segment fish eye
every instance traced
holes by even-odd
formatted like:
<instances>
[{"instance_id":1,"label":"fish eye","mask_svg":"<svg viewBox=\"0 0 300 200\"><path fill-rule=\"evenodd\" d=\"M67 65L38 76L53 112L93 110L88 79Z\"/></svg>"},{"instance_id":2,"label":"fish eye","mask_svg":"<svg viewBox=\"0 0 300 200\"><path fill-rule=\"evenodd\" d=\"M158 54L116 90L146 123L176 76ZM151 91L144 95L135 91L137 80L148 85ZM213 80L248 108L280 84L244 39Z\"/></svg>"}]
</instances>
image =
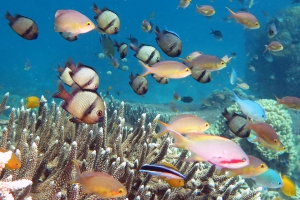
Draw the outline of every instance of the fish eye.
<instances>
[{"instance_id":1,"label":"fish eye","mask_svg":"<svg viewBox=\"0 0 300 200\"><path fill-rule=\"evenodd\" d=\"M99 109L96 113L97 116L102 116L102 111L100 110Z\"/></svg>"},{"instance_id":2,"label":"fish eye","mask_svg":"<svg viewBox=\"0 0 300 200\"><path fill-rule=\"evenodd\" d=\"M223 60L221 63L222 65L226 63L224 62Z\"/></svg>"},{"instance_id":3,"label":"fish eye","mask_svg":"<svg viewBox=\"0 0 300 200\"><path fill-rule=\"evenodd\" d=\"M85 23L89 26L90 24L91 26L91 22L90 22Z\"/></svg>"},{"instance_id":4,"label":"fish eye","mask_svg":"<svg viewBox=\"0 0 300 200\"><path fill-rule=\"evenodd\" d=\"M256 22L255 25L258 25L260 23Z\"/></svg>"},{"instance_id":5,"label":"fish eye","mask_svg":"<svg viewBox=\"0 0 300 200\"><path fill-rule=\"evenodd\" d=\"M158 58L157 56L156 61L159 62L160 60L159 56Z\"/></svg>"},{"instance_id":6,"label":"fish eye","mask_svg":"<svg viewBox=\"0 0 300 200\"><path fill-rule=\"evenodd\" d=\"M208 127L210 125L207 123L205 123L205 126Z\"/></svg>"},{"instance_id":7,"label":"fish eye","mask_svg":"<svg viewBox=\"0 0 300 200\"><path fill-rule=\"evenodd\" d=\"M94 86L95 89L99 87L98 86L96 83Z\"/></svg>"},{"instance_id":8,"label":"fish eye","mask_svg":"<svg viewBox=\"0 0 300 200\"><path fill-rule=\"evenodd\" d=\"M283 182L278 182L278 185L281 185L282 183Z\"/></svg>"},{"instance_id":9,"label":"fish eye","mask_svg":"<svg viewBox=\"0 0 300 200\"><path fill-rule=\"evenodd\" d=\"M123 193L123 189L119 189L118 191L119 193Z\"/></svg>"},{"instance_id":10,"label":"fish eye","mask_svg":"<svg viewBox=\"0 0 300 200\"><path fill-rule=\"evenodd\" d=\"M114 27L114 31L117 33L119 30L119 28L118 27Z\"/></svg>"},{"instance_id":11,"label":"fish eye","mask_svg":"<svg viewBox=\"0 0 300 200\"><path fill-rule=\"evenodd\" d=\"M283 147L284 151L286 149L284 145Z\"/></svg>"},{"instance_id":12,"label":"fish eye","mask_svg":"<svg viewBox=\"0 0 300 200\"><path fill-rule=\"evenodd\" d=\"M274 142L277 143L277 139L274 139Z\"/></svg>"},{"instance_id":13,"label":"fish eye","mask_svg":"<svg viewBox=\"0 0 300 200\"><path fill-rule=\"evenodd\" d=\"M241 159L244 163L246 160L246 158L244 157Z\"/></svg>"},{"instance_id":14,"label":"fish eye","mask_svg":"<svg viewBox=\"0 0 300 200\"><path fill-rule=\"evenodd\" d=\"M265 168L265 165L263 164L260 165L261 168Z\"/></svg>"}]
</instances>

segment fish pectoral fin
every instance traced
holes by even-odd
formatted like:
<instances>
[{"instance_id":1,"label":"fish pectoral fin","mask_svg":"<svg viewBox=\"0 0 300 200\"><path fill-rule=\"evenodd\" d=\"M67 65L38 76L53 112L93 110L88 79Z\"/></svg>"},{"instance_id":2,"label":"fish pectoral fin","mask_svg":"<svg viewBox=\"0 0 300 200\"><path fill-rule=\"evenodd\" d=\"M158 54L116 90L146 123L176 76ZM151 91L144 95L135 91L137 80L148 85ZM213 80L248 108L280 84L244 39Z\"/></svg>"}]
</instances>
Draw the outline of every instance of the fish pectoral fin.
<instances>
[{"instance_id":1,"label":"fish pectoral fin","mask_svg":"<svg viewBox=\"0 0 300 200\"><path fill-rule=\"evenodd\" d=\"M72 117L74 118L70 118L69 121L75 123L82 123L83 121L78 118Z\"/></svg>"}]
</instances>

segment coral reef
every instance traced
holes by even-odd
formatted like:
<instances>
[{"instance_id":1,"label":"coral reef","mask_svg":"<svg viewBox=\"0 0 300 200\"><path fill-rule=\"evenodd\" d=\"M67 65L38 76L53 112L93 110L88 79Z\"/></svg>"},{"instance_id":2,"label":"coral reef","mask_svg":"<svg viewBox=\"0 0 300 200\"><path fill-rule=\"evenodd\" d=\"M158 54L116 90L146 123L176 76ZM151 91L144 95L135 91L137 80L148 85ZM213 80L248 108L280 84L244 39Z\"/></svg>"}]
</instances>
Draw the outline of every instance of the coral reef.
<instances>
[{"instance_id":1,"label":"coral reef","mask_svg":"<svg viewBox=\"0 0 300 200\"><path fill-rule=\"evenodd\" d=\"M296 95L299 90L297 86L300 82L300 42L299 38L300 34L298 30L300 17L300 6L295 6L291 7L287 7L277 12L277 16L282 16L281 21L275 16L269 20L269 21L261 31L254 37L246 37L246 45L253 53L249 56L248 65L255 67L256 71L252 76L246 76L246 82L254 82L259 84L252 88L263 94L265 98L270 98L276 92L276 96ZM277 41L281 42L284 48L282 51L274 52L269 51L269 52L262 55L265 43L268 44L272 41ZM267 33L268 27L272 22L277 26L278 33L274 38L268 38ZM264 57L269 53L273 58L268 61ZM252 58L255 54L258 58ZM273 78L269 77L273 74Z\"/></svg>"},{"instance_id":2,"label":"coral reef","mask_svg":"<svg viewBox=\"0 0 300 200\"><path fill-rule=\"evenodd\" d=\"M262 99L257 101L265 110L267 118L266 123L270 124L275 130L279 136L281 141L286 147L286 151L282 154L277 154L257 144L248 143L247 139L241 139L237 141L243 148L246 153L249 154L260 157L261 159L265 161L270 168L276 169L281 172L291 176L296 166L295 162L297 158L297 152L295 146L295 142L291 126L292 124L292 120L287 110L281 106L276 106L276 101L266 99ZM228 135L234 136L230 131L225 123L225 119L221 114L215 123L211 125L210 129L206 132L211 133L224 133L228 138ZM237 103L235 103L226 109L231 113L236 112L241 113Z\"/></svg>"},{"instance_id":3,"label":"coral reef","mask_svg":"<svg viewBox=\"0 0 300 200\"><path fill-rule=\"evenodd\" d=\"M2 131L1 147L8 149L13 149L23 165L20 169L9 171L2 171L1 181L6 180L9 176L12 181L27 179L32 181L31 187L27 187L21 191L13 191L12 196L16 199L23 199L27 198L38 199L90 199L99 199L94 194L82 194L81 185L69 183L74 179L75 171L72 160L77 160L82 171L102 171L110 174L126 186L127 196L119 199L177 199L231 199L242 200L259 199L261 188L251 190L243 180L238 178L228 178L224 175L215 173L215 167L207 164L183 162L189 152L173 148L169 148L171 141L167 135L156 140L153 139L156 122L160 115L156 115L151 122L144 126L147 114L143 113L136 121L136 128L126 129L125 124L125 104L121 102L118 109L105 113L103 122L95 125L79 124L74 124L68 120L70 116L53 101L48 109L47 101L42 101L37 112L25 109L21 102L20 108L12 108L8 124ZM158 178L138 172L142 165L161 162L166 161L173 164L187 177L185 186L181 188L173 188ZM117 107L110 104L110 110Z\"/></svg>"}]
</instances>

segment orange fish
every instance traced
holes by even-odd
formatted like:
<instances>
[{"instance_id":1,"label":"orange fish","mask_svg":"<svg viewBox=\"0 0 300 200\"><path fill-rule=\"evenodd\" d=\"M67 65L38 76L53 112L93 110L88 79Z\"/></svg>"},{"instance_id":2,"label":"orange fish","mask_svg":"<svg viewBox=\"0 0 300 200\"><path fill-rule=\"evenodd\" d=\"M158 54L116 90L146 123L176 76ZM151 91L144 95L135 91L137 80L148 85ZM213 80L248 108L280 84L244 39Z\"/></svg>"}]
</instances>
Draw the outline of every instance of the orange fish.
<instances>
[{"instance_id":1,"label":"orange fish","mask_svg":"<svg viewBox=\"0 0 300 200\"><path fill-rule=\"evenodd\" d=\"M247 12L239 12L235 13L227 7L226 7L232 15L228 17L231 18L235 18L237 22L241 24L247 28L252 29L256 29L260 28L260 25L256 17L253 15Z\"/></svg>"},{"instance_id":2,"label":"orange fish","mask_svg":"<svg viewBox=\"0 0 300 200\"><path fill-rule=\"evenodd\" d=\"M288 108L290 108L296 110L300 110L300 99L296 97L288 96L281 98L283 99L277 98L275 95L277 102L276 106L277 105L278 105L282 104Z\"/></svg>"},{"instance_id":3,"label":"orange fish","mask_svg":"<svg viewBox=\"0 0 300 200\"><path fill-rule=\"evenodd\" d=\"M125 187L117 180L110 175L106 173L102 172L85 172L81 173L80 170L78 163L74 159L73 162L76 168L77 176L75 180L70 183L80 183L82 186L82 192L86 194L90 194L92 193L97 195L98 197L103 198L113 198L122 197L127 195L127 191Z\"/></svg>"},{"instance_id":4,"label":"orange fish","mask_svg":"<svg viewBox=\"0 0 300 200\"><path fill-rule=\"evenodd\" d=\"M18 169L21 167L21 163L18 157L11 151L12 152L11 157L7 163L5 165L5 169L11 170ZM5 150L5 149L0 147L0 151L1 153L5 153L11 150Z\"/></svg>"},{"instance_id":5,"label":"orange fish","mask_svg":"<svg viewBox=\"0 0 300 200\"><path fill-rule=\"evenodd\" d=\"M259 142L261 146L268 148L271 150L278 152L285 151L285 149L284 145L280 142L280 138L279 137L275 131L272 126L264 122L254 122L252 123L248 118L248 121L244 128L245 129L252 129L257 137L254 141L258 141Z\"/></svg>"}]
</instances>

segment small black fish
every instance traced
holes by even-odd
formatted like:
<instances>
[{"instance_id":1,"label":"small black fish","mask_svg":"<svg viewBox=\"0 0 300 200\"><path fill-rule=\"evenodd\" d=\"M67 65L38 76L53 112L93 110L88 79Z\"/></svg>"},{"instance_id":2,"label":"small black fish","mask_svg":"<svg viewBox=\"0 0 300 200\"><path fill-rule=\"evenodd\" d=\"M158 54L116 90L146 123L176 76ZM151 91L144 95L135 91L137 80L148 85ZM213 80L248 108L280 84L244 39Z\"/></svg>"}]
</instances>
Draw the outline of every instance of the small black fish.
<instances>
[{"instance_id":1,"label":"small black fish","mask_svg":"<svg viewBox=\"0 0 300 200\"><path fill-rule=\"evenodd\" d=\"M229 113L227 109L226 108L222 114L226 119L227 119L226 124L229 128L231 132L235 134L237 136L243 138L245 138L249 137L251 130L249 129L244 129L245 125L246 125L247 121L246 117L235 113L232 115Z\"/></svg>"},{"instance_id":2,"label":"small black fish","mask_svg":"<svg viewBox=\"0 0 300 200\"><path fill-rule=\"evenodd\" d=\"M223 40L222 39L222 35L221 31L217 30L210 29L213 31L209 34L213 34L215 38L219 41Z\"/></svg>"},{"instance_id":3,"label":"small black fish","mask_svg":"<svg viewBox=\"0 0 300 200\"><path fill-rule=\"evenodd\" d=\"M236 58L237 56L238 55L234 52L230 52L232 53L230 54L232 58Z\"/></svg>"},{"instance_id":4,"label":"small black fish","mask_svg":"<svg viewBox=\"0 0 300 200\"><path fill-rule=\"evenodd\" d=\"M32 40L37 39L39 30L37 24L31 19L21 15L17 14L14 17L7 11L5 15L5 17L8 21L9 19L9 25L14 31L15 32L23 38L28 40Z\"/></svg>"},{"instance_id":5,"label":"small black fish","mask_svg":"<svg viewBox=\"0 0 300 200\"><path fill-rule=\"evenodd\" d=\"M188 96L186 97L181 97L181 101L185 103L191 103L193 100L193 98Z\"/></svg>"}]
</instances>

